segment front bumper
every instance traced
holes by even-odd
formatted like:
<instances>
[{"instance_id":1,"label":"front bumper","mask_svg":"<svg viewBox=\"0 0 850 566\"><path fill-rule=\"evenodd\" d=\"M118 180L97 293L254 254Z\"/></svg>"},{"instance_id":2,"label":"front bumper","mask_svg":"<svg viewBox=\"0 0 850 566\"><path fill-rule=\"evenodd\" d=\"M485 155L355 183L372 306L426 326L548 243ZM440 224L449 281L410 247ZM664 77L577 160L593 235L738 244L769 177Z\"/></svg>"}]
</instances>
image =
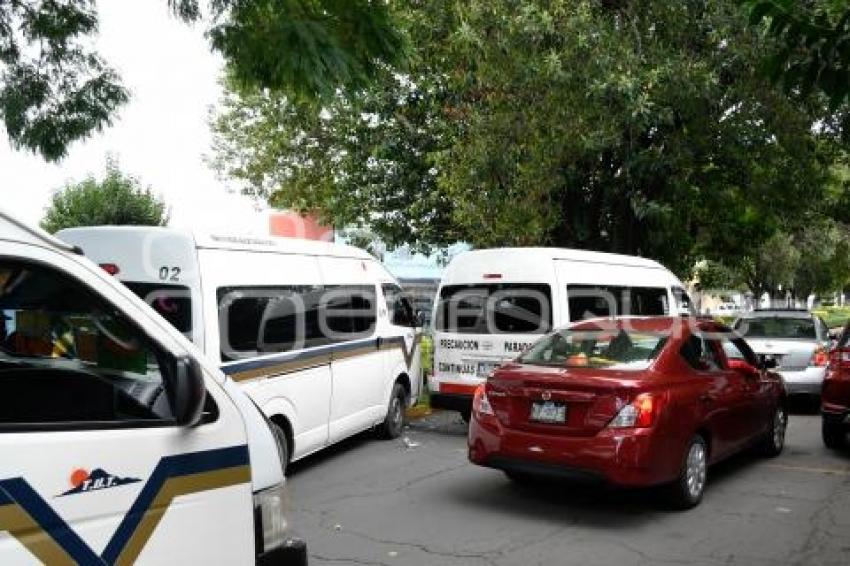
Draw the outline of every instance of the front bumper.
<instances>
[{"instance_id":1,"label":"front bumper","mask_svg":"<svg viewBox=\"0 0 850 566\"><path fill-rule=\"evenodd\" d=\"M307 547L305 540L295 538L289 539L281 546L258 555L256 561L257 566L307 566L308 562Z\"/></svg>"},{"instance_id":2,"label":"front bumper","mask_svg":"<svg viewBox=\"0 0 850 566\"><path fill-rule=\"evenodd\" d=\"M540 434L506 428L498 420L490 419L483 424L474 416L469 426L468 453L470 461L476 464L503 470L577 479L601 480L610 484L635 487L657 485L674 480L681 462L681 451L669 441L656 435L652 429L604 429L591 437L568 437Z\"/></svg>"},{"instance_id":3,"label":"front bumper","mask_svg":"<svg viewBox=\"0 0 850 566\"><path fill-rule=\"evenodd\" d=\"M789 395L811 395L820 396L826 371L826 367L808 367L804 369L791 371L779 369L778 373L782 376L786 390Z\"/></svg>"}]
</instances>

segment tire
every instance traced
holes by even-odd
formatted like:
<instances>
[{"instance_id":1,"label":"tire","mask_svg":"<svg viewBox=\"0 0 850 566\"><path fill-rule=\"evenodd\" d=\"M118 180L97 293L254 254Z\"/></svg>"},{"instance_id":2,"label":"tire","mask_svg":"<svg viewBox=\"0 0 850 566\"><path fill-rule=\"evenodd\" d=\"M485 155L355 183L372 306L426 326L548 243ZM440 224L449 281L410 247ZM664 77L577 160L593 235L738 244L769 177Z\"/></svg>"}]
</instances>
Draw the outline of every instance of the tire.
<instances>
[{"instance_id":1,"label":"tire","mask_svg":"<svg viewBox=\"0 0 850 566\"><path fill-rule=\"evenodd\" d=\"M519 485L525 486L532 485L538 481L538 478L532 475L527 473L508 471L504 471L505 476L513 483Z\"/></svg>"},{"instance_id":2,"label":"tire","mask_svg":"<svg viewBox=\"0 0 850 566\"><path fill-rule=\"evenodd\" d=\"M405 422L405 412L407 404L407 392L403 385L396 383L393 387L385 420L377 427L377 433L380 438L389 440L397 438L401 435Z\"/></svg>"},{"instance_id":3,"label":"tire","mask_svg":"<svg viewBox=\"0 0 850 566\"><path fill-rule=\"evenodd\" d=\"M766 434L759 444L759 452L766 457L772 458L781 454L784 448L785 440L785 436L787 429L788 415L787 410L782 404L778 404L774 411L769 428Z\"/></svg>"},{"instance_id":4,"label":"tire","mask_svg":"<svg viewBox=\"0 0 850 566\"><path fill-rule=\"evenodd\" d=\"M277 442L280 453L281 460L283 464L282 469L285 475L290 460L290 456L288 443L285 432L277 423L271 421L271 429Z\"/></svg>"},{"instance_id":5,"label":"tire","mask_svg":"<svg viewBox=\"0 0 850 566\"><path fill-rule=\"evenodd\" d=\"M822 424L822 438L826 447L833 450L838 450L844 448L846 441L846 431L842 425L838 423L831 423L823 419Z\"/></svg>"},{"instance_id":6,"label":"tire","mask_svg":"<svg viewBox=\"0 0 850 566\"><path fill-rule=\"evenodd\" d=\"M701 435L695 435L689 442L684 453L681 469L678 478L668 488L667 498L673 508L682 510L692 508L699 504L703 496L707 479L708 457L707 444Z\"/></svg>"}]
</instances>

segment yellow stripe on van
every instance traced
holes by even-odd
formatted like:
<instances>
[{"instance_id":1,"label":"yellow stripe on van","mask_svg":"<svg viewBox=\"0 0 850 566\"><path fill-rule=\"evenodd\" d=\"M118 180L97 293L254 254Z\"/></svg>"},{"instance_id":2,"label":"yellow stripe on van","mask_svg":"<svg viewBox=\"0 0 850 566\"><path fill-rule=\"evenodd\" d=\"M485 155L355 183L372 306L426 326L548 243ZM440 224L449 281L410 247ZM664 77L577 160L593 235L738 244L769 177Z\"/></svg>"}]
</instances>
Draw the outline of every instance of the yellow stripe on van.
<instances>
[{"instance_id":1,"label":"yellow stripe on van","mask_svg":"<svg viewBox=\"0 0 850 566\"><path fill-rule=\"evenodd\" d=\"M39 560L45 564L63 566L67 565L74 566L76 562L26 511L15 503L0 506L0 531L6 531Z\"/></svg>"}]
</instances>

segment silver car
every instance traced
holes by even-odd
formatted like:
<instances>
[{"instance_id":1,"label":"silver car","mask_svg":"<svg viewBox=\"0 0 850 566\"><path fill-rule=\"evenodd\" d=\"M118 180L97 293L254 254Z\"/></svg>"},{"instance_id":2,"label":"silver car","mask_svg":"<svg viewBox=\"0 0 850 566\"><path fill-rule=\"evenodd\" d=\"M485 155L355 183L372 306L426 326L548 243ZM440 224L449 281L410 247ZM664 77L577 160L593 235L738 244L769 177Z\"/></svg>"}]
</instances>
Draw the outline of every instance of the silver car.
<instances>
[{"instance_id":1,"label":"silver car","mask_svg":"<svg viewBox=\"0 0 850 566\"><path fill-rule=\"evenodd\" d=\"M784 378L786 389L789 394L797 394L820 395L827 364L830 341L827 326L820 318L805 310L757 310L737 318L733 326L734 330L743 336L754 352L768 360L772 359L776 362L777 370Z\"/></svg>"}]
</instances>

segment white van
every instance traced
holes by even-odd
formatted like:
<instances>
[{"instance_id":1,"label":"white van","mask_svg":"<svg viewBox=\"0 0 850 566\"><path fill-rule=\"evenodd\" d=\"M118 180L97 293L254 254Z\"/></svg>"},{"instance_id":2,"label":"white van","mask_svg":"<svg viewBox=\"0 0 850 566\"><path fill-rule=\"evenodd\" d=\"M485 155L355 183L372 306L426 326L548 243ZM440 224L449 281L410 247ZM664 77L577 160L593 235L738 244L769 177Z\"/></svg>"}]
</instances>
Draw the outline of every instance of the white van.
<instances>
[{"instance_id":1,"label":"white van","mask_svg":"<svg viewBox=\"0 0 850 566\"><path fill-rule=\"evenodd\" d=\"M289 238L206 235L165 228L109 226L63 230L56 236L81 248L85 254L128 286L190 338L259 405L285 439L288 460L295 461L341 439L376 426L383 437L396 438L401 432L406 406L415 402L420 392L421 370L416 314L392 275L368 253L349 246Z\"/></svg>"},{"instance_id":2,"label":"white van","mask_svg":"<svg viewBox=\"0 0 850 566\"><path fill-rule=\"evenodd\" d=\"M638 257L558 248L500 248L469 251L455 256L445 270L438 290L434 316L434 353L433 376L429 379L430 399L433 407L457 410L468 420L474 390L496 366L507 360L515 358L544 333L582 319L620 314L647 315L692 314L690 301L681 282L669 271L657 262Z\"/></svg>"},{"instance_id":3,"label":"white van","mask_svg":"<svg viewBox=\"0 0 850 566\"><path fill-rule=\"evenodd\" d=\"M282 451L267 421L244 393L175 329L120 283L65 244L0 212L0 501L0 564L163 564L306 564L304 545L287 539Z\"/></svg>"}]
</instances>

